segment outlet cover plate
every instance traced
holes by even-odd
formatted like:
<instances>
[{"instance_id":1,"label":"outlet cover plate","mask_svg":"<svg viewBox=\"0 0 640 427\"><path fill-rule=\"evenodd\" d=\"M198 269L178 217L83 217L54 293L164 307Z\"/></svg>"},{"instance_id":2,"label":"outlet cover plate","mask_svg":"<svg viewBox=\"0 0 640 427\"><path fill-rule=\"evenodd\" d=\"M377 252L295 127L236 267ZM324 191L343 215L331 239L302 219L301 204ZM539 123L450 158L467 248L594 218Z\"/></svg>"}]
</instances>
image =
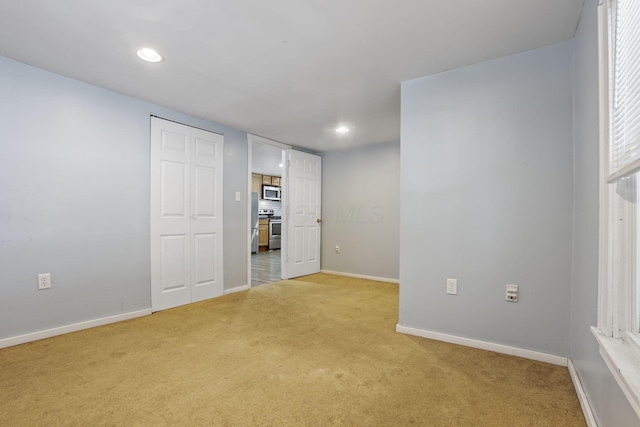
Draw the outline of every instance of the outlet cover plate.
<instances>
[{"instance_id":1,"label":"outlet cover plate","mask_svg":"<svg viewBox=\"0 0 640 427\"><path fill-rule=\"evenodd\" d=\"M38 274L37 276L38 284L38 289L40 290L47 289L51 288L51 284L50 273L46 273L42 274Z\"/></svg>"},{"instance_id":2,"label":"outlet cover plate","mask_svg":"<svg viewBox=\"0 0 640 427\"><path fill-rule=\"evenodd\" d=\"M446 284L446 290L447 294L452 295L457 295L458 291L458 286L457 279L447 279Z\"/></svg>"}]
</instances>

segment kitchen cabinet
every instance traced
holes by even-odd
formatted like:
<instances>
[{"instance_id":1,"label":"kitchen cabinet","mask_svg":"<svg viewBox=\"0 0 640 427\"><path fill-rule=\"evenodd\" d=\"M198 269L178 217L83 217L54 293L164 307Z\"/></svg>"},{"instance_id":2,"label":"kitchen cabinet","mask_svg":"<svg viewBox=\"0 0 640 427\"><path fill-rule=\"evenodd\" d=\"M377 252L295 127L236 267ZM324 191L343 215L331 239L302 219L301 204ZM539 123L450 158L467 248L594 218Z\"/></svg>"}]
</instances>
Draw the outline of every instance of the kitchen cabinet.
<instances>
[{"instance_id":1,"label":"kitchen cabinet","mask_svg":"<svg viewBox=\"0 0 640 427\"><path fill-rule=\"evenodd\" d=\"M252 172L251 191L254 192L258 192L260 196L258 197L262 198L262 180L263 176L259 174L253 174Z\"/></svg>"},{"instance_id":2,"label":"kitchen cabinet","mask_svg":"<svg viewBox=\"0 0 640 427\"><path fill-rule=\"evenodd\" d=\"M251 192L259 192L259 198L262 199L262 186L265 185L281 187L281 177L252 173L251 178L252 179L251 184Z\"/></svg>"},{"instance_id":3,"label":"kitchen cabinet","mask_svg":"<svg viewBox=\"0 0 640 427\"><path fill-rule=\"evenodd\" d=\"M264 249L268 249L269 239L269 219L259 219L258 236L258 241L259 247L264 247Z\"/></svg>"},{"instance_id":4,"label":"kitchen cabinet","mask_svg":"<svg viewBox=\"0 0 640 427\"><path fill-rule=\"evenodd\" d=\"M275 176L263 175L262 178L262 184L265 185L277 186L281 186L281 177Z\"/></svg>"}]
</instances>

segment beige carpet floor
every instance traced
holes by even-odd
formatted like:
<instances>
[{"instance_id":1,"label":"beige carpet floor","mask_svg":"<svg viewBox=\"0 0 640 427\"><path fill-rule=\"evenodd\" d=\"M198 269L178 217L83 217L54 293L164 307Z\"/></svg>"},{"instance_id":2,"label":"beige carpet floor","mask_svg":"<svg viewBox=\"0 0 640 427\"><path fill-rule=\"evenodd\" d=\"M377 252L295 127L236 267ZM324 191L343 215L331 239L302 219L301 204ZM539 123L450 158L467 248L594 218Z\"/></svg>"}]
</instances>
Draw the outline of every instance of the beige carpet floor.
<instances>
[{"instance_id":1,"label":"beige carpet floor","mask_svg":"<svg viewBox=\"0 0 640 427\"><path fill-rule=\"evenodd\" d=\"M417 426L585 426L585 422L567 368L395 333L398 316L398 285L320 274L255 288L251 290L161 312L153 315L0 350L0 426Z\"/></svg>"}]
</instances>

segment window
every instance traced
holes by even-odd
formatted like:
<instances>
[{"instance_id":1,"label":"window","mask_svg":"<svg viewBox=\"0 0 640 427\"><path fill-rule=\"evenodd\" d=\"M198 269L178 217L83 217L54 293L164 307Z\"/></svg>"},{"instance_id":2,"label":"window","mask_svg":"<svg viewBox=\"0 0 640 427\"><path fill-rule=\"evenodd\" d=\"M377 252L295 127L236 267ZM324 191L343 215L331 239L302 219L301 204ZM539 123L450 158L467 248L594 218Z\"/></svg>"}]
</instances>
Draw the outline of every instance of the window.
<instances>
[{"instance_id":1,"label":"window","mask_svg":"<svg viewBox=\"0 0 640 427\"><path fill-rule=\"evenodd\" d=\"M640 255L640 210L638 206L640 191L639 175L640 165L640 0L603 0L599 10L600 56L601 138L600 235L600 256L598 326L592 330L598 340L602 356L636 412L640 417L640 274L636 271Z\"/></svg>"}]
</instances>

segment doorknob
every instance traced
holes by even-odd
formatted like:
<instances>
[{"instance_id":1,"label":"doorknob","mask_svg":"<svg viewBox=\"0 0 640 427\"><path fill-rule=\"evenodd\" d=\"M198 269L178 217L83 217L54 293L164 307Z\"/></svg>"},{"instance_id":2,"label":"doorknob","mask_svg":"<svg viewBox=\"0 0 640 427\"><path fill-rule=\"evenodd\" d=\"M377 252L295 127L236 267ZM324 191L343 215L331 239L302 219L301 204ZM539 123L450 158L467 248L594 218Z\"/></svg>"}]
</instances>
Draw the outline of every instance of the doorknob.
<instances>
[{"instance_id":1,"label":"doorknob","mask_svg":"<svg viewBox=\"0 0 640 427\"><path fill-rule=\"evenodd\" d=\"M319 217L316 221L319 225L322 221Z\"/></svg>"}]
</instances>

